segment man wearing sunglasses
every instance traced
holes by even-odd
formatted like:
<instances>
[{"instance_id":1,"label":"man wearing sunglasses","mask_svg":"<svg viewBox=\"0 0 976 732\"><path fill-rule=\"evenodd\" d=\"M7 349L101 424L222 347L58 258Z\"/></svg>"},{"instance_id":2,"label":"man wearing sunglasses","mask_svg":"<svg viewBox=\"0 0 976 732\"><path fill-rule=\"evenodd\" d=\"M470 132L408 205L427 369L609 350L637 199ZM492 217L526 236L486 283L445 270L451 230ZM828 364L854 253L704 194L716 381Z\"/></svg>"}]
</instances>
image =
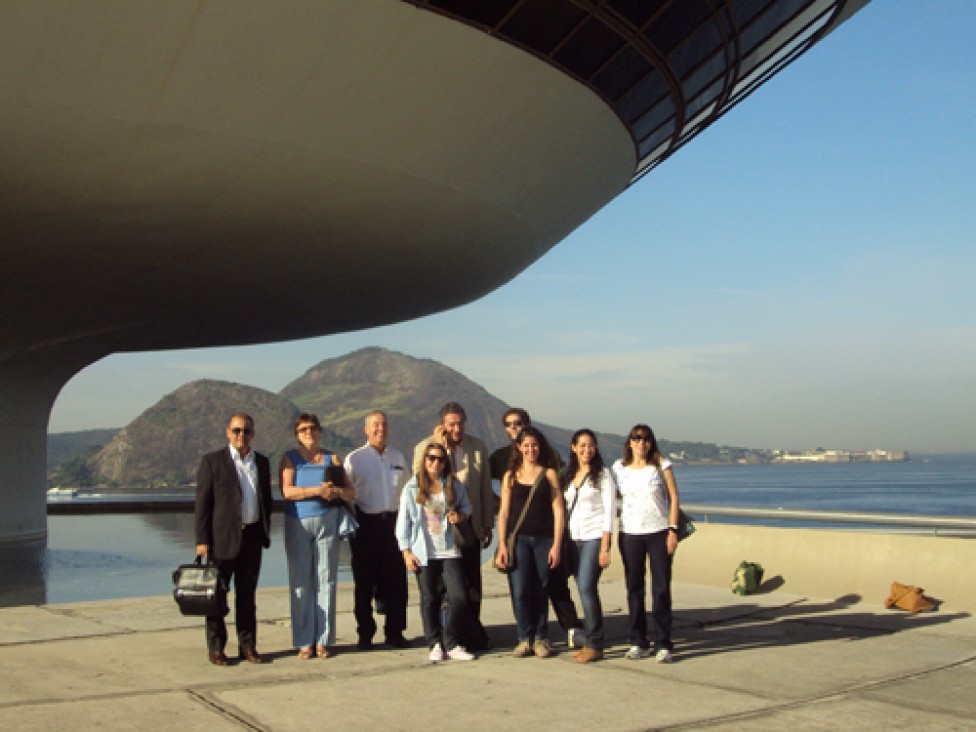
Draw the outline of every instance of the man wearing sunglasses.
<instances>
[{"instance_id":1,"label":"man wearing sunglasses","mask_svg":"<svg viewBox=\"0 0 976 732\"><path fill-rule=\"evenodd\" d=\"M547 589L551 605L561 628L567 632L567 644L569 648L583 647L583 626L572 598L568 583L569 577L562 562L550 574ZM489 459L492 480L501 481L508 468L510 458L520 432L531 425L531 418L525 409L514 407L509 409L503 414L502 424L511 441L509 445L502 446L492 453ZM562 473L564 464L559 452L553 447L552 459L558 473Z\"/></svg>"},{"instance_id":2,"label":"man wearing sunglasses","mask_svg":"<svg viewBox=\"0 0 976 732\"><path fill-rule=\"evenodd\" d=\"M263 663L256 647L256 615L255 594L260 570L262 549L270 546L270 516L273 506L270 484L270 470L268 458L251 450L250 446L254 433L254 420L246 413L237 413L231 417L225 433L230 445L220 450L204 455L198 472L195 507L195 535L197 556L208 557L216 563L221 576L228 585L233 577L235 596L235 617L240 658L252 663ZM227 630L223 616L206 617L205 631L210 663L220 666L229 665L224 650L227 640Z\"/></svg>"}]
</instances>

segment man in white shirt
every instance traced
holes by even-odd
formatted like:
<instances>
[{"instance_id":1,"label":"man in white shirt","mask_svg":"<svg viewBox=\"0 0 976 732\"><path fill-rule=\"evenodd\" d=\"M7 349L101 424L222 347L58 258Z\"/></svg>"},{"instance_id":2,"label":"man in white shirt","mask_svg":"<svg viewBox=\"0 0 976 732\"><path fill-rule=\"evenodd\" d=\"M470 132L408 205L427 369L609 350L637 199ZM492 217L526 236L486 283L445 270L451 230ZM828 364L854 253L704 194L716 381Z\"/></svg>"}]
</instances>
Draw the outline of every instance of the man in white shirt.
<instances>
[{"instance_id":1,"label":"man in white shirt","mask_svg":"<svg viewBox=\"0 0 976 732\"><path fill-rule=\"evenodd\" d=\"M345 469L356 490L356 504L359 528L351 542L354 585L354 613L357 621L358 647L362 650L370 650L377 627L373 614L373 597L383 600L385 614L385 644L402 649L409 645L403 634L406 627L407 583L405 569L395 535L395 528L401 490L409 475L409 467L402 453L387 444L387 417L382 411L374 410L365 417L366 444L350 453L345 460Z\"/></svg>"}]
</instances>

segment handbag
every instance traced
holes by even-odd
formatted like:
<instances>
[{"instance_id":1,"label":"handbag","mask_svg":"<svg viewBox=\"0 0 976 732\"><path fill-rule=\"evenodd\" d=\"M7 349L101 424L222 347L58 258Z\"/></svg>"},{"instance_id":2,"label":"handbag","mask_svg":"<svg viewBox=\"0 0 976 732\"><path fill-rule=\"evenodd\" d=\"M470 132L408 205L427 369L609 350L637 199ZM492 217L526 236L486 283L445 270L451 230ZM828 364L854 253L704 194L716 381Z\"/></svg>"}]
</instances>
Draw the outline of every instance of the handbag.
<instances>
[{"instance_id":1,"label":"handbag","mask_svg":"<svg viewBox=\"0 0 976 732\"><path fill-rule=\"evenodd\" d=\"M677 538L679 542L683 540L695 532L696 528L691 517L689 517L679 506L678 521L678 527Z\"/></svg>"},{"instance_id":2,"label":"handbag","mask_svg":"<svg viewBox=\"0 0 976 732\"><path fill-rule=\"evenodd\" d=\"M537 477L530 490L522 510L512 530L507 537L505 545L507 552L507 563L502 564L499 560L499 552L497 548L492 563L496 570L502 573L508 573L512 571L516 568L515 550L515 543L518 532L522 524L537 489L546 473L543 470Z\"/></svg>"},{"instance_id":3,"label":"handbag","mask_svg":"<svg viewBox=\"0 0 976 732\"><path fill-rule=\"evenodd\" d=\"M205 564L199 554L191 564L182 564L171 574L174 586L173 596L182 614L190 616L225 616L229 612L227 601L227 583L220 577L218 567L208 559Z\"/></svg>"},{"instance_id":4,"label":"handbag","mask_svg":"<svg viewBox=\"0 0 976 732\"><path fill-rule=\"evenodd\" d=\"M450 524L453 539L455 546L462 550L469 549L480 545L480 541L475 532L472 524L470 516L466 516L463 520L456 523ZM456 504L452 506L451 510L456 511Z\"/></svg>"},{"instance_id":5,"label":"handbag","mask_svg":"<svg viewBox=\"0 0 976 732\"><path fill-rule=\"evenodd\" d=\"M884 607L888 609L894 607L914 613L933 610L935 603L925 596L922 589L914 586L905 585L898 582L892 582L889 596L884 602Z\"/></svg>"},{"instance_id":6,"label":"handbag","mask_svg":"<svg viewBox=\"0 0 976 732\"><path fill-rule=\"evenodd\" d=\"M579 491L582 486L577 488L572 503L567 512L561 548L561 563L567 576L571 575L576 576L579 571L579 551L577 546L570 536L569 525L572 514L578 501Z\"/></svg>"}]
</instances>

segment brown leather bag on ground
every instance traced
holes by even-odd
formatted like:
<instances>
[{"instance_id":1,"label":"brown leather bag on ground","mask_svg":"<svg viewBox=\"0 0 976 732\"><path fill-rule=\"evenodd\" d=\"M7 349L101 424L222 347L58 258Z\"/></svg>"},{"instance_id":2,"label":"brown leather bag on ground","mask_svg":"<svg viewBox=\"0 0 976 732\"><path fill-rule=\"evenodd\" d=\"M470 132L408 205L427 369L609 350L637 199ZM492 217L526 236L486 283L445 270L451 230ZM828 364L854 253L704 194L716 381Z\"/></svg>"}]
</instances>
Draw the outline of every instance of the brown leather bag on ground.
<instances>
[{"instance_id":1,"label":"brown leather bag on ground","mask_svg":"<svg viewBox=\"0 0 976 732\"><path fill-rule=\"evenodd\" d=\"M892 582L889 596L884 602L884 606L889 609L896 607L914 613L932 610L934 606L933 602L924 596L921 588L902 584L898 582Z\"/></svg>"}]
</instances>

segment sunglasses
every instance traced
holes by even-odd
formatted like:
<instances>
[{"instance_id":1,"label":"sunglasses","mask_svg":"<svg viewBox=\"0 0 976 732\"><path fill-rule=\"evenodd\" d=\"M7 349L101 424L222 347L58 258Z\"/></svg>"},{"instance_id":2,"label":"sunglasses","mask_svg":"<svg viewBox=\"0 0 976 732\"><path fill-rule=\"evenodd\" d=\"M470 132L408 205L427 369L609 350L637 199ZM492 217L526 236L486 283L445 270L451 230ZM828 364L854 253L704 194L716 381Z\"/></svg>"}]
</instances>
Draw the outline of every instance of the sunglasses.
<instances>
[{"instance_id":1,"label":"sunglasses","mask_svg":"<svg viewBox=\"0 0 976 732\"><path fill-rule=\"evenodd\" d=\"M440 455L430 454L425 456L426 461L433 462L446 463L446 458Z\"/></svg>"},{"instance_id":2,"label":"sunglasses","mask_svg":"<svg viewBox=\"0 0 976 732\"><path fill-rule=\"evenodd\" d=\"M510 428L521 427L524 423L520 420L515 420L511 421L507 421L503 424L506 428Z\"/></svg>"},{"instance_id":3,"label":"sunglasses","mask_svg":"<svg viewBox=\"0 0 976 732\"><path fill-rule=\"evenodd\" d=\"M638 435L632 435L628 438L632 441L642 442L651 442L652 440L651 436L646 434L640 434Z\"/></svg>"},{"instance_id":4,"label":"sunglasses","mask_svg":"<svg viewBox=\"0 0 976 732\"><path fill-rule=\"evenodd\" d=\"M254 431L250 428L242 428L237 427L229 430L235 435L239 435L243 433L245 435L251 435Z\"/></svg>"}]
</instances>

